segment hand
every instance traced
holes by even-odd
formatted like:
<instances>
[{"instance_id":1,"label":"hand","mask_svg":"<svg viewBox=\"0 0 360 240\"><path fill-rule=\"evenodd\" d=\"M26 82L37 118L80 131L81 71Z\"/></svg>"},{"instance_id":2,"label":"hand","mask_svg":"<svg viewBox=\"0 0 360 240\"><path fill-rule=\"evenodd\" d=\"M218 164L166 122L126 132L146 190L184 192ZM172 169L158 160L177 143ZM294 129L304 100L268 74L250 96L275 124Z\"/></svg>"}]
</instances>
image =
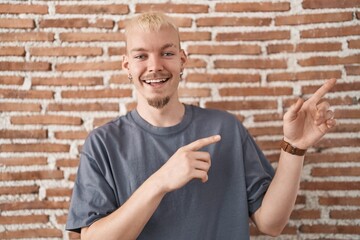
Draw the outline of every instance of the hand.
<instances>
[{"instance_id":1,"label":"hand","mask_svg":"<svg viewBox=\"0 0 360 240\"><path fill-rule=\"evenodd\" d=\"M307 101L300 99L293 105L290 108L283 118L284 122L283 131L284 129L284 139L298 148L305 149L309 148L317 142L332 128L336 125L336 121L334 119L334 112L329 109L330 105L327 101L320 102L323 96L332 89L332 88L336 83L336 79L330 79L323 84Z\"/></svg>"},{"instance_id":2,"label":"hand","mask_svg":"<svg viewBox=\"0 0 360 240\"><path fill-rule=\"evenodd\" d=\"M162 179L159 180L164 186L165 192L169 192L182 187L186 184L191 180L195 178L201 179L205 183L208 179L207 173L211 165L211 161L210 154L207 152L197 151L206 146L220 141L221 137L219 135L215 135L205 138L199 139L191 143L180 148L176 152L155 174Z\"/></svg>"}]
</instances>

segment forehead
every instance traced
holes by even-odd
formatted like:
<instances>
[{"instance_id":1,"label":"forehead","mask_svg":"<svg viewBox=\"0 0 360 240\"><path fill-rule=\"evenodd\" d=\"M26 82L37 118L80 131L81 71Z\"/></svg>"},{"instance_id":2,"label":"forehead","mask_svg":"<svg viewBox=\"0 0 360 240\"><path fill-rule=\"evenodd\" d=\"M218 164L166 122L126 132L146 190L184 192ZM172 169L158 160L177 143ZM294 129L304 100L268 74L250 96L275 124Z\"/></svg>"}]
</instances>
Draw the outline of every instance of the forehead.
<instances>
[{"instance_id":1,"label":"forehead","mask_svg":"<svg viewBox=\"0 0 360 240\"><path fill-rule=\"evenodd\" d=\"M146 30L147 31L137 28L133 29L127 32L126 36L126 40L127 52L130 53L133 49L156 50L163 48L165 46L171 47L180 48L180 44L178 32L174 29L170 27L163 27L156 31Z\"/></svg>"}]
</instances>

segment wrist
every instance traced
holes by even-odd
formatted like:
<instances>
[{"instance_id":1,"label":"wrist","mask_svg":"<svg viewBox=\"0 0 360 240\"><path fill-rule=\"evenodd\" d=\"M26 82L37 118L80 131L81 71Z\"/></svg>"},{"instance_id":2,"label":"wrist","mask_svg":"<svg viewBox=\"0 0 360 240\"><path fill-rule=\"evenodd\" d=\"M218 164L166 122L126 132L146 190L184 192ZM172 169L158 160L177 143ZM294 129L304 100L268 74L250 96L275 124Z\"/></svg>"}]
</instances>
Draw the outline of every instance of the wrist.
<instances>
[{"instance_id":1,"label":"wrist","mask_svg":"<svg viewBox=\"0 0 360 240\"><path fill-rule=\"evenodd\" d=\"M300 156L304 156L307 150L307 149L298 148L298 147L292 144L284 137L282 141L281 142L280 146L282 150L293 155Z\"/></svg>"}]
</instances>

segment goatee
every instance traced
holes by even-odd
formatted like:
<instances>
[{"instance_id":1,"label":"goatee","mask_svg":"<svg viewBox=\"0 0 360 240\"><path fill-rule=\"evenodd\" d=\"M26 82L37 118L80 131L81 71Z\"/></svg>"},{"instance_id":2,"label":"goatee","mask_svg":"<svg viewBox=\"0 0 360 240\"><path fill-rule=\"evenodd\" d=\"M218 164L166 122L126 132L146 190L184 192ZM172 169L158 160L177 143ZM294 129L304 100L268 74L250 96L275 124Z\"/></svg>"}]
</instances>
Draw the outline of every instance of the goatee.
<instances>
[{"instance_id":1,"label":"goatee","mask_svg":"<svg viewBox=\"0 0 360 240\"><path fill-rule=\"evenodd\" d=\"M162 98L159 98L147 99L149 105L157 109L161 109L162 108L168 104L170 100L170 97L166 97Z\"/></svg>"}]
</instances>

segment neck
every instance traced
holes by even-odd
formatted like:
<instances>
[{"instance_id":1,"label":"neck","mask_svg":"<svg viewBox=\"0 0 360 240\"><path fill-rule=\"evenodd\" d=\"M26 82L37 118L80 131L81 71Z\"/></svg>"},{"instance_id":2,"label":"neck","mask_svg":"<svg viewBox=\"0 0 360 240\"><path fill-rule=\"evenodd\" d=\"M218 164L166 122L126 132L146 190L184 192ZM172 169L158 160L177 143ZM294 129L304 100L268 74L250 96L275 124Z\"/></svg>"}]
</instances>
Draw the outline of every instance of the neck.
<instances>
[{"instance_id":1,"label":"neck","mask_svg":"<svg viewBox=\"0 0 360 240\"><path fill-rule=\"evenodd\" d=\"M183 104L177 99L174 101L170 101L167 105L160 109L155 108L151 106L146 103L140 103L139 101L136 108L140 116L149 123L154 126L159 127L168 127L173 126L181 122L182 119L185 113L185 108Z\"/></svg>"}]
</instances>

